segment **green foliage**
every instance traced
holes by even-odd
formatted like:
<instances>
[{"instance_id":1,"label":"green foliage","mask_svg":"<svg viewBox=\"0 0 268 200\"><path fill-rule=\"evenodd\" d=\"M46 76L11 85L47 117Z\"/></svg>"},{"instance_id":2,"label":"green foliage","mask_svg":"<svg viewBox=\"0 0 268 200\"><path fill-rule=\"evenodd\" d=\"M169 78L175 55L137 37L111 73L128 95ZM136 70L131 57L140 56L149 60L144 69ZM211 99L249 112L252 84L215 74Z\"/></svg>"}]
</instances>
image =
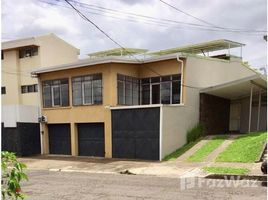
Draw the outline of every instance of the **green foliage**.
<instances>
[{"instance_id":1,"label":"green foliage","mask_svg":"<svg viewBox=\"0 0 268 200\"><path fill-rule=\"evenodd\" d=\"M190 149L201 140L199 139L193 142L188 143L183 146L172 153L166 156L163 160L166 161L170 160L174 160L183 154Z\"/></svg>"},{"instance_id":2,"label":"green foliage","mask_svg":"<svg viewBox=\"0 0 268 200\"><path fill-rule=\"evenodd\" d=\"M22 193L21 190L20 182L24 180L28 180L28 176L24 173L24 169L26 169L26 165L22 163L18 162L15 154L11 152L4 151L2 152L1 153L1 158L2 178L1 184L2 194L2 199L4 200L8 198L11 199L15 200L20 199L24 199L26 195Z\"/></svg>"},{"instance_id":3,"label":"green foliage","mask_svg":"<svg viewBox=\"0 0 268 200\"><path fill-rule=\"evenodd\" d=\"M222 136L217 136L213 138L205 144L192 155L186 160L190 161L197 162L204 161L202 160L206 157L213 151L222 144L227 137L226 135Z\"/></svg>"},{"instance_id":4,"label":"green foliage","mask_svg":"<svg viewBox=\"0 0 268 200\"><path fill-rule=\"evenodd\" d=\"M259 157L262 152L263 148L263 146L265 143L267 139L267 132L259 132L255 133L249 133L241 136L237 138L221 153L220 153L216 159L217 162L235 162L252 163L258 160Z\"/></svg>"},{"instance_id":5,"label":"green foliage","mask_svg":"<svg viewBox=\"0 0 268 200\"><path fill-rule=\"evenodd\" d=\"M200 124L198 124L194 127L188 131L187 132L187 143L189 143L195 141L202 136L203 136L204 132L204 127L203 125L199 123Z\"/></svg>"},{"instance_id":6,"label":"green foliage","mask_svg":"<svg viewBox=\"0 0 268 200\"><path fill-rule=\"evenodd\" d=\"M215 174L229 174L242 175L246 174L251 171L250 170L246 168L239 168L223 167L204 167L203 169L207 172Z\"/></svg>"}]
</instances>

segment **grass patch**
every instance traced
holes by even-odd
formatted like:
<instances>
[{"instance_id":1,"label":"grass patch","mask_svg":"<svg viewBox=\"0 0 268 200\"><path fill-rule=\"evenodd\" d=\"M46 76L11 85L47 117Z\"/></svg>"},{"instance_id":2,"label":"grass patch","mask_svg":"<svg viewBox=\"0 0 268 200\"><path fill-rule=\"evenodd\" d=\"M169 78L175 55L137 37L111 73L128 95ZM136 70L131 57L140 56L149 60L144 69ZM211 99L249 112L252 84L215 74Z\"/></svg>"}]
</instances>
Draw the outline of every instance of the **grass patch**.
<instances>
[{"instance_id":1,"label":"grass patch","mask_svg":"<svg viewBox=\"0 0 268 200\"><path fill-rule=\"evenodd\" d=\"M193 142L189 142L191 143L186 144L172 153L166 156L163 160L166 161L170 160L174 160L176 159L190 149L202 139L199 139Z\"/></svg>"},{"instance_id":2,"label":"grass patch","mask_svg":"<svg viewBox=\"0 0 268 200\"><path fill-rule=\"evenodd\" d=\"M204 126L202 124L198 123L198 124L194 126L194 127L187 131L187 143L193 142L197 140L199 138L203 136L204 132Z\"/></svg>"},{"instance_id":3,"label":"grass patch","mask_svg":"<svg viewBox=\"0 0 268 200\"><path fill-rule=\"evenodd\" d=\"M196 162L204 161L202 160L207 156L219 146L227 137L228 136L216 136L205 144L198 150L186 160Z\"/></svg>"},{"instance_id":4,"label":"grass patch","mask_svg":"<svg viewBox=\"0 0 268 200\"><path fill-rule=\"evenodd\" d=\"M265 144L267 137L267 132L259 132L257 133L249 133L244 135L237 138L221 153L220 153L216 159L217 162L236 162L251 163L257 161L257 160L263 149L263 145Z\"/></svg>"},{"instance_id":5,"label":"grass patch","mask_svg":"<svg viewBox=\"0 0 268 200\"><path fill-rule=\"evenodd\" d=\"M209 173L218 174L229 174L244 175L251 171L250 170L246 168L239 168L223 167L205 167L202 169Z\"/></svg>"}]
</instances>

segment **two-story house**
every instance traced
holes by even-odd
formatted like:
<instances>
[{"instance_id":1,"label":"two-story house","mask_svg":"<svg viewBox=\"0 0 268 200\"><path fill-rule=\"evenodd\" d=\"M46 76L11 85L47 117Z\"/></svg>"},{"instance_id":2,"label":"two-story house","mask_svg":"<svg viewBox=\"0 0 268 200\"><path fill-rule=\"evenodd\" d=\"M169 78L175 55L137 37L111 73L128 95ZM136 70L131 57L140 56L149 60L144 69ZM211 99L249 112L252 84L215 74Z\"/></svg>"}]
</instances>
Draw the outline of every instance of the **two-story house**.
<instances>
[{"instance_id":1,"label":"two-story house","mask_svg":"<svg viewBox=\"0 0 268 200\"><path fill-rule=\"evenodd\" d=\"M156 52L147 53L148 56L135 55L135 50L128 55L126 49L121 49L121 55L116 51L108 51L105 57L105 52L90 54L93 58L85 59L72 63L37 69L31 74L38 77L41 90L42 114L46 119L42 126L42 149L45 154L56 154L121 158L161 160L167 155L186 143L186 132L201 121L205 125L207 134L222 134L229 131L245 132L266 129L266 80L259 74L244 64L241 57L230 55L230 49L237 48L242 48L243 44L227 40L218 40L209 42ZM208 52L215 52L226 49L229 53L208 55Z\"/></svg>"},{"instance_id":2,"label":"two-story house","mask_svg":"<svg viewBox=\"0 0 268 200\"><path fill-rule=\"evenodd\" d=\"M79 50L73 46L53 34L46 35L2 42L1 67L2 77L1 94L2 102L2 150L7 150L15 152L19 155L40 154L40 125L37 118L40 116L40 106L38 82L37 78L33 78L31 75L31 71L36 68L61 64L78 61Z\"/></svg>"}]
</instances>

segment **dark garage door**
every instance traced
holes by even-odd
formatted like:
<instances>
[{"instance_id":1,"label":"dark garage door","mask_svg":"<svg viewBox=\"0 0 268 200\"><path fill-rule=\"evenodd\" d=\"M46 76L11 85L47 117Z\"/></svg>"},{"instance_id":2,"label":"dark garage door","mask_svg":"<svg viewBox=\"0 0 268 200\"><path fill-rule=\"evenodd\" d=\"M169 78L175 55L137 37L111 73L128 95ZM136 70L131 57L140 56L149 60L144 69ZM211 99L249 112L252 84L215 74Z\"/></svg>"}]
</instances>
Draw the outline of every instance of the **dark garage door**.
<instances>
[{"instance_id":1,"label":"dark garage door","mask_svg":"<svg viewBox=\"0 0 268 200\"><path fill-rule=\"evenodd\" d=\"M70 128L70 124L50 124L48 125L49 139L49 153L52 154L58 154L71 155L71 143Z\"/></svg>"},{"instance_id":2,"label":"dark garage door","mask_svg":"<svg viewBox=\"0 0 268 200\"><path fill-rule=\"evenodd\" d=\"M116 158L145 159L152 160L159 160L159 118L160 112L159 108L145 108L141 109L132 109L112 110L112 149L113 157Z\"/></svg>"},{"instance_id":3,"label":"dark garage door","mask_svg":"<svg viewBox=\"0 0 268 200\"><path fill-rule=\"evenodd\" d=\"M78 151L80 156L91 156L104 157L104 123L80 123L82 124L77 124L78 132Z\"/></svg>"}]
</instances>

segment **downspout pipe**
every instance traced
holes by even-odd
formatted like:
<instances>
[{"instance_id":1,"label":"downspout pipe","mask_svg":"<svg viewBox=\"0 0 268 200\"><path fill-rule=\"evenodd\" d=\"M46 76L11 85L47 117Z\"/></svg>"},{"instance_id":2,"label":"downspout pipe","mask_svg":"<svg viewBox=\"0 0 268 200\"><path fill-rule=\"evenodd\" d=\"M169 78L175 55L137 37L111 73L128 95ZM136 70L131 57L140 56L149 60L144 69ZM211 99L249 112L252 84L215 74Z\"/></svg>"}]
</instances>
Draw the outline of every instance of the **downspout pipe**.
<instances>
[{"instance_id":1,"label":"downspout pipe","mask_svg":"<svg viewBox=\"0 0 268 200\"><path fill-rule=\"evenodd\" d=\"M177 60L180 64L181 62L181 85L180 100L180 104L183 104L183 90L184 76L184 65L183 60L180 59L180 54L177 54Z\"/></svg>"}]
</instances>

